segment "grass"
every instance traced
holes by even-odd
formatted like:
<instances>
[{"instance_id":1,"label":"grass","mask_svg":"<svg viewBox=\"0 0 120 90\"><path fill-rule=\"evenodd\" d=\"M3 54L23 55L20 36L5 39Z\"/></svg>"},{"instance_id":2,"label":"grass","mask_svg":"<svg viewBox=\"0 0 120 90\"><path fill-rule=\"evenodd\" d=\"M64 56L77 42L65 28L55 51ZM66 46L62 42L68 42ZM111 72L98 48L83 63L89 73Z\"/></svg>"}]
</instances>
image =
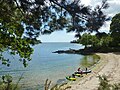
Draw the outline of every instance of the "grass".
<instances>
[{"instance_id":1,"label":"grass","mask_svg":"<svg viewBox=\"0 0 120 90\"><path fill-rule=\"evenodd\" d=\"M7 83L5 84L5 83L2 83L0 82L0 90L20 90L20 87L17 86L17 87L16 87L16 84L11 83L9 84L9 88ZM16 88L15 88L16 87Z\"/></svg>"}]
</instances>

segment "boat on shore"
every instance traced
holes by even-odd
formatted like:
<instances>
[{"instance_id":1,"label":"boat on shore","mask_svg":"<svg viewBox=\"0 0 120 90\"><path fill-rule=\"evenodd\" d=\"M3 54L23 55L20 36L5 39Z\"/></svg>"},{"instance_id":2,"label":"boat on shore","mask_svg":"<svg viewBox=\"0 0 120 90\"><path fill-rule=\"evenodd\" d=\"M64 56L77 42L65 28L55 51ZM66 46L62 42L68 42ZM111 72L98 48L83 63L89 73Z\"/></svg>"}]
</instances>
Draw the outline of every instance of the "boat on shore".
<instances>
[{"instance_id":1,"label":"boat on shore","mask_svg":"<svg viewBox=\"0 0 120 90\"><path fill-rule=\"evenodd\" d=\"M87 74L92 72L92 70L83 70L79 71L76 71L75 74Z\"/></svg>"},{"instance_id":2,"label":"boat on shore","mask_svg":"<svg viewBox=\"0 0 120 90\"><path fill-rule=\"evenodd\" d=\"M73 74L78 77L83 77L83 75L78 73L75 73L77 74Z\"/></svg>"},{"instance_id":3,"label":"boat on shore","mask_svg":"<svg viewBox=\"0 0 120 90\"><path fill-rule=\"evenodd\" d=\"M72 81L76 81L76 78L75 77L67 76L66 79Z\"/></svg>"}]
</instances>

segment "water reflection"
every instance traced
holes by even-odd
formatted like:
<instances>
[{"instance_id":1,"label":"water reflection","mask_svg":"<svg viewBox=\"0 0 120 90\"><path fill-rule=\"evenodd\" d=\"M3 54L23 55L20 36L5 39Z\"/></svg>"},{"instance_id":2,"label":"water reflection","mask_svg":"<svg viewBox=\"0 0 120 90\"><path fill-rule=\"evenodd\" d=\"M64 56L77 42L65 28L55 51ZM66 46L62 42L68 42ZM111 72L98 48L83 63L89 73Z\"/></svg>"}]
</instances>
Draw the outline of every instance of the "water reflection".
<instances>
[{"instance_id":1,"label":"water reflection","mask_svg":"<svg viewBox=\"0 0 120 90\"><path fill-rule=\"evenodd\" d=\"M88 67L86 68L89 68L95 64L100 60L100 57L97 55L88 55L84 56L80 62L80 67L84 68Z\"/></svg>"}]
</instances>

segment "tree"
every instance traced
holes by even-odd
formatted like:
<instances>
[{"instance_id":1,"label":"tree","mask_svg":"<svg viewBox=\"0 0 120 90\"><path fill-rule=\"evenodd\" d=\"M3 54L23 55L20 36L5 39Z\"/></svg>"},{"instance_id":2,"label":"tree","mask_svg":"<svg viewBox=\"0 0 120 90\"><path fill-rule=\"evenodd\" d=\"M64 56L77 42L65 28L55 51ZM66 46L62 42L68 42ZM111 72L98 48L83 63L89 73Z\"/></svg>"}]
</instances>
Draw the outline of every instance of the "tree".
<instances>
[{"instance_id":1,"label":"tree","mask_svg":"<svg viewBox=\"0 0 120 90\"><path fill-rule=\"evenodd\" d=\"M98 47L99 47L99 43L100 41L98 37L96 35L92 35L91 38L91 44L93 48Z\"/></svg>"},{"instance_id":2,"label":"tree","mask_svg":"<svg viewBox=\"0 0 120 90\"><path fill-rule=\"evenodd\" d=\"M120 13L116 14L112 19L112 21L110 25L110 29L111 37L113 38L113 42L112 45L115 46L120 46Z\"/></svg>"},{"instance_id":3,"label":"tree","mask_svg":"<svg viewBox=\"0 0 120 90\"><path fill-rule=\"evenodd\" d=\"M109 47L111 42L113 41L112 36L111 38L109 34L108 36L105 36L100 39L100 46L103 47L108 48Z\"/></svg>"},{"instance_id":4,"label":"tree","mask_svg":"<svg viewBox=\"0 0 120 90\"><path fill-rule=\"evenodd\" d=\"M2 60L2 64L4 64L8 66L10 65L10 63L9 59L5 59L3 55L2 56L2 52L7 51L11 54L13 55L18 54L19 54L19 55L23 61L23 63L26 67L26 59L29 60L30 60L30 55L32 54L33 50L30 46L27 40L23 38L21 37L23 37L24 29L23 25L21 23L23 19L23 15L21 13L19 9L17 9L15 5L6 0L6 3L5 0L4 1L0 1L0 6L1 10L0 11L1 12L0 15L0 53L1 51L0 56L0 60Z\"/></svg>"},{"instance_id":5,"label":"tree","mask_svg":"<svg viewBox=\"0 0 120 90\"><path fill-rule=\"evenodd\" d=\"M88 31L93 32L94 31L98 33L100 32L97 30L99 30L102 25L103 27L103 25L105 22L106 21L110 20L110 18L107 18L105 14L104 14L102 10L107 9L109 7L108 3L105 2L108 0L103 0L102 3L102 5L101 6L97 5L91 13L91 16L87 18L89 19L86 21L88 21L86 25Z\"/></svg>"},{"instance_id":6,"label":"tree","mask_svg":"<svg viewBox=\"0 0 120 90\"><path fill-rule=\"evenodd\" d=\"M91 33L94 32L95 32L99 33L98 29L99 30L102 25L103 27L103 24L107 21L111 19L107 18L108 17L104 14L102 10L107 9L109 6L107 2L107 0L103 0L101 5L97 5L94 9L93 11L89 6L85 8L85 11L89 11L87 13L87 15L82 14L82 18L80 18L77 16L73 17L73 25L69 28L68 28L67 32L75 32L76 33L75 36L76 37L80 39L81 37L81 33L87 31Z\"/></svg>"},{"instance_id":7,"label":"tree","mask_svg":"<svg viewBox=\"0 0 120 90\"><path fill-rule=\"evenodd\" d=\"M31 44L33 45L36 43L37 39L38 36L42 34L48 34L55 31L56 30L60 30L67 29L68 32L72 31L76 32L76 36L78 37L82 36L80 34L85 31L88 30L90 31L95 30L97 31L103 24L106 19L106 17L103 13L102 10L107 8L108 7L107 0L103 0L101 6L97 6L93 11L90 6L86 6L80 3L80 0L75 0L71 1L67 0L0 0L0 52L1 52L0 56L0 60L2 60L3 64L10 65L9 63L10 63L9 59L5 59L3 56L2 52L7 51L9 51L11 55L19 54L19 55L23 62L24 66L26 66L27 61L30 60L30 56L33 52L33 49L31 48ZM96 24L97 22L97 28L90 27L96 25Z\"/></svg>"},{"instance_id":8,"label":"tree","mask_svg":"<svg viewBox=\"0 0 120 90\"><path fill-rule=\"evenodd\" d=\"M91 35L89 32L88 34L86 33L82 35L80 40L79 40L81 44L85 45L85 47L86 49L88 45L89 45L94 48L95 47L99 47L99 43L100 41L96 35Z\"/></svg>"},{"instance_id":9,"label":"tree","mask_svg":"<svg viewBox=\"0 0 120 90\"><path fill-rule=\"evenodd\" d=\"M89 44L90 46L92 42L91 41L91 35L86 33L84 34L83 34L80 40L80 42L83 46L84 44L86 49Z\"/></svg>"},{"instance_id":10,"label":"tree","mask_svg":"<svg viewBox=\"0 0 120 90\"><path fill-rule=\"evenodd\" d=\"M100 33L95 35L91 35L90 33L86 34L88 33L84 33L81 37L81 39L79 39L79 42L84 45L85 45L85 47L86 49L89 44L92 48L97 48L102 47L100 48L105 48L109 47L111 42L113 41L112 36L111 38L109 34L102 33L104 34L101 33L100 35Z\"/></svg>"}]
</instances>

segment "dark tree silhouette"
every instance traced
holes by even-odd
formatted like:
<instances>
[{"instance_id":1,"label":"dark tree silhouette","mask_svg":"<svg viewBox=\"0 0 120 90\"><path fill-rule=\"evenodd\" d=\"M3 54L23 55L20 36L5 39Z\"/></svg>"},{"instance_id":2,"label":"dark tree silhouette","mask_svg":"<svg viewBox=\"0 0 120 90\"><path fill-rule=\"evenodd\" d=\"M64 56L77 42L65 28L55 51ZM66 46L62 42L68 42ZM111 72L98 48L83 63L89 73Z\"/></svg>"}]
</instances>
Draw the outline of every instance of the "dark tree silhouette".
<instances>
[{"instance_id":1,"label":"dark tree silhouette","mask_svg":"<svg viewBox=\"0 0 120 90\"><path fill-rule=\"evenodd\" d=\"M111 36L113 39L112 47L113 46L117 47L115 46L119 47L120 45L120 13L116 14L112 19L112 21L110 25L110 30Z\"/></svg>"},{"instance_id":2,"label":"dark tree silhouette","mask_svg":"<svg viewBox=\"0 0 120 90\"><path fill-rule=\"evenodd\" d=\"M19 55L22 60L24 65L26 66L27 59L28 60L30 60L30 56L33 52L33 49L31 48L31 44L33 45L39 42L37 39L38 36L42 34L50 34L50 33L55 31L56 30L61 30L66 29L68 33L69 32L72 32L70 31L76 32L76 37L79 37L80 39L81 33L87 30L91 32L94 31L98 31L99 28L103 25L106 20L106 15L103 14L102 10L107 8L108 7L107 0L103 0L101 6L97 6L93 11L92 8L90 6L86 6L80 3L80 0L32 0L0 0L0 53L0 60L2 60L3 64L5 64L9 66L9 59L5 59L3 56L2 52L7 51L5 50L9 51L11 55L19 54Z\"/></svg>"}]
</instances>

